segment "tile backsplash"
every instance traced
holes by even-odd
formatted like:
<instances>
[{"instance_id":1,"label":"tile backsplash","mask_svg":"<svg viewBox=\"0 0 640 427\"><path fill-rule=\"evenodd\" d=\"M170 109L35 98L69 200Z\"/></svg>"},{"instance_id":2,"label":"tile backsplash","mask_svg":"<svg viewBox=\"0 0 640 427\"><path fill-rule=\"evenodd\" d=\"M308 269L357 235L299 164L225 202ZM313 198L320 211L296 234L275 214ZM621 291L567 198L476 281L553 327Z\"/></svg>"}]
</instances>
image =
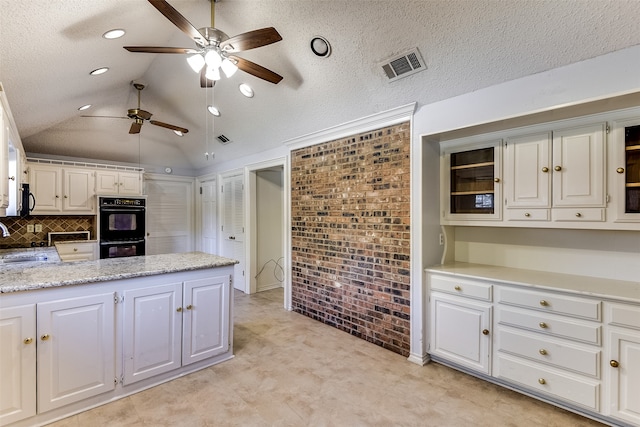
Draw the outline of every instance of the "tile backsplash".
<instances>
[{"instance_id":1,"label":"tile backsplash","mask_svg":"<svg viewBox=\"0 0 640 427\"><path fill-rule=\"evenodd\" d=\"M90 239L96 239L96 217L92 215L77 216L61 215L46 215L48 216L12 217L1 218L0 221L7 226L10 232L10 236L5 238L0 237L0 249L5 248L12 248L29 247L34 243L39 246L42 244L47 245L49 232L63 232L86 231L90 231ZM42 230L38 232L32 232L28 231L28 225L34 225L34 229L37 224L42 225Z\"/></svg>"}]
</instances>

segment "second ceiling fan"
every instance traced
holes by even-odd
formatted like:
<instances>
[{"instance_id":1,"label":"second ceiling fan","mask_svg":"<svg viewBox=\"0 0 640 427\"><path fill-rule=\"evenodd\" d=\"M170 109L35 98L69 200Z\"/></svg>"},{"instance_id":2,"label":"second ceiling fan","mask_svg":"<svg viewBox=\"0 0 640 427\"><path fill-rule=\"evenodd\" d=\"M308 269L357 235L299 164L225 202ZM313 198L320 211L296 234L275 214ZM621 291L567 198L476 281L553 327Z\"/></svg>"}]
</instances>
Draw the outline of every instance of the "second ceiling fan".
<instances>
[{"instance_id":1,"label":"second ceiling fan","mask_svg":"<svg viewBox=\"0 0 640 427\"><path fill-rule=\"evenodd\" d=\"M214 7L216 0L211 0L211 27L197 29L182 15L165 0L147 0L177 27L191 38L196 44L195 48L137 46L125 46L124 48L131 52L152 53L191 54L188 60L190 66L196 71L200 71L200 81L201 87L212 87L220 77L220 68L228 77L238 69L274 84L278 83L284 78L276 73L251 61L233 54L240 52L264 46L280 41L282 38L275 28L269 27L243 33L230 38L223 32L214 27Z\"/></svg>"}]
</instances>

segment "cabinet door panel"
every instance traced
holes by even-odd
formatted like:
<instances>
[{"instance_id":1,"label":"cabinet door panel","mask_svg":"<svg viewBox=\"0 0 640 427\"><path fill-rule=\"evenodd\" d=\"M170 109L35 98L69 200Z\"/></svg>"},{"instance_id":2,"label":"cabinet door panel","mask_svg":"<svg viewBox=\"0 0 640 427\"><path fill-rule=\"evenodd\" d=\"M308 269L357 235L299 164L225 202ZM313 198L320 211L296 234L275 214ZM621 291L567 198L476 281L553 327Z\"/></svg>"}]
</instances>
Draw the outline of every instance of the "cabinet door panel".
<instances>
[{"instance_id":1,"label":"cabinet door panel","mask_svg":"<svg viewBox=\"0 0 640 427\"><path fill-rule=\"evenodd\" d=\"M510 138L506 141L505 156L505 188L506 208L532 207L545 208L550 208L551 173L550 160L551 132Z\"/></svg>"},{"instance_id":2,"label":"cabinet door panel","mask_svg":"<svg viewBox=\"0 0 640 427\"><path fill-rule=\"evenodd\" d=\"M611 371L611 405L610 410L612 415L620 419L636 424L640 425L640 333L636 332L619 332L615 331L610 333L610 357L619 363L618 367L607 366Z\"/></svg>"},{"instance_id":3,"label":"cabinet door panel","mask_svg":"<svg viewBox=\"0 0 640 427\"><path fill-rule=\"evenodd\" d=\"M118 193L122 195L138 195L142 194L141 187L141 178L139 173L132 173L122 172L119 174Z\"/></svg>"},{"instance_id":4,"label":"cabinet door panel","mask_svg":"<svg viewBox=\"0 0 640 427\"><path fill-rule=\"evenodd\" d=\"M37 304L38 332L38 343L37 347L38 361L38 412L40 413L109 391L114 389L115 367L115 352L114 293L107 293L94 296L76 298Z\"/></svg>"},{"instance_id":5,"label":"cabinet door panel","mask_svg":"<svg viewBox=\"0 0 640 427\"><path fill-rule=\"evenodd\" d=\"M118 173L115 171L98 171L96 174L96 193L101 194L114 195L118 193Z\"/></svg>"},{"instance_id":6,"label":"cabinet door panel","mask_svg":"<svg viewBox=\"0 0 640 427\"><path fill-rule=\"evenodd\" d=\"M36 415L36 304L0 309L0 379L0 425L2 426Z\"/></svg>"},{"instance_id":7,"label":"cabinet door panel","mask_svg":"<svg viewBox=\"0 0 640 427\"><path fill-rule=\"evenodd\" d=\"M583 206L604 207L605 203L605 123L564 130L554 131L553 138L553 205L557 207Z\"/></svg>"},{"instance_id":8,"label":"cabinet door panel","mask_svg":"<svg viewBox=\"0 0 640 427\"><path fill-rule=\"evenodd\" d=\"M430 352L460 365L465 366L486 374L490 374L490 347L491 339L489 335L482 335L484 329L489 330L491 322L491 307L487 304L473 303L456 299L444 298L440 295L432 294L432 315Z\"/></svg>"},{"instance_id":9,"label":"cabinet door panel","mask_svg":"<svg viewBox=\"0 0 640 427\"><path fill-rule=\"evenodd\" d=\"M182 283L174 283L145 288L124 291L124 317L123 321L124 329L124 384L129 384L181 367L180 359L182 312L177 310L182 307Z\"/></svg>"},{"instance_id":10,"label":"cabinet door panel","mask_svg":"<svg viewBox=\"0 0 640 427\"><path fill-rule=\"evenodd\" d=\"M32 165L29 172L30 190L35 195L35 205L33 211L34 214L50 213L57 213L61 212L61 171L59 168L38 166Z\"/></svg>"},{"instance_id":11,"label":"cabinet door panel","mask_svg":"<svg viewBox=\"0 0 640 427\"><path fill-rule=\"evenodd\" d=\"M222 276L184 282L184 305L186 309L183 319L183 347L182 364L185 365L226 352L229 348L229 276Z\"/></svg>"},{"instance_id":12,"label":"cabinet door panel","mask_svg":"<svg viewBox=\"0 0 640 427\"><path fill-rule=\"evenodd\" d=\"M65 169L63 172L64 176L63 193L63 210L68 211L76 211L86 213L90 213L95 212L93 200L95 183L94 178L94 174L91 170L75 169Z\"/></svg>"}]
</instances>

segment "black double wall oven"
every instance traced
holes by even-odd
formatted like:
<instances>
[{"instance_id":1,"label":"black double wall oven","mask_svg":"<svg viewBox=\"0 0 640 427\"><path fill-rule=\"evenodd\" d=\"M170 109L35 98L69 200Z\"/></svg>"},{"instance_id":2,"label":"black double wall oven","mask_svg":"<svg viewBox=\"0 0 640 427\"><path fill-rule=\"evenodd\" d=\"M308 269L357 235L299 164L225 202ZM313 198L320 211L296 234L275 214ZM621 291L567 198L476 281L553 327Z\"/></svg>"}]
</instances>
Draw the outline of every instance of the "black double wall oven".
<instances>
[{"instance_id":1,"label":"black double wall oven","mask_svg":"<svg viewBox=\"0 0 640 427\"><path fill-rule=\"evenodd\" d=\"M99 215L98 222L100 254L100 259L145 255L146 237L145 223L146 219L146 197L137 197L98 196Z\"/></svg>"}]
</instances>

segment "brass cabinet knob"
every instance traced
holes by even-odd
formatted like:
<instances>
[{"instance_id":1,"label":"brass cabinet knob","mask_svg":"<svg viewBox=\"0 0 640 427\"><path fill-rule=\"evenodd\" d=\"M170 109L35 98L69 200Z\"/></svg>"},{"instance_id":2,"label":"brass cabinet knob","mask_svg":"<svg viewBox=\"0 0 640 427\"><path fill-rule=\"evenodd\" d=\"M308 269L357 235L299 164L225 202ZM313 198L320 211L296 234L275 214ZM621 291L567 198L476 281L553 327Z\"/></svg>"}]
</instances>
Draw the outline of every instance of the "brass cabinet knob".
<instances>
[{"instance_id":1,"label":"brass cabinet knob","mask_svg":"<svg viewBox=\"0 0 640 427\"><path fill-rule=\"evenodd\" d=\"M555 166L554 169L556 171L561 171L562 169L562 167L560 166Z\"/></svg>"},{"instance_id":2,"label":"brass cabinet knob","mask_svg":"<svg viewBox=\"0 0 640 427\"><path fill-rule=\"evenodd\" d=\"M621 167L620 167L616 169L616 171L619 175L620 174L624 173L625 169Z\"/></svg>"},{"instance_id":3,"label":"brass cabinet knob","mask_svg":"<svg viewBox=\"0 0 640 427\"><path fill-rule=\"evenodd\" d=\"M540 170L545 173L549 171L548 167L544 167Z\"/></svg>"},{"instance_id":4,"label":"brass cabinet knob","mask_svg":"<svg viewBox=\"0 0 640 427\"><path fill-rule=\"evenodd\" d=\"M579 218L580 217L582 217L582 214L579 212L578 212L574 215Z\"/></svg>"},{"instance_id":5,"label":"brass cabinet knob","mask_svg":"<svg viewBox=\"0 0 640 427\"><path fill-rule=\"evenodd\" d=\"M73 251L76 252L79 250L77 248L73 248Z\"/></svg>"},{"instance_id":6,"label":"brass cabinet knob","mask_svg":"<svg viewBox=\"0 0 640 427\"><path fill-rule=\"evenodd\" d=\"M15 176L9 176L8 179L12 181L15 181Z\"/></svg>"},{"instance_id":7,"label":"brass cabinet knob","mask_svg":"<svg viewBox=\"0 0 640 427\"><path fill-rule=\"evenodd\" d=\"M487 329L483 329L482 332L483 335L489 335L489 330Z\"/></svg>"},{"instance_id":8,"label":"brass cabinet knob","mask_svg":"<svg viewBox=\"0 0 640 427\"><path fill-rule=\"evenodd\" d=\"M498 183L499 181L500 183L500 178L496 178L498 177L494 178L494 182Z\"/></svg>"},{"instance_id":9,"label":"brass cabinet knob","mask_svg":"<svg viewBox=\"0 0 640 427\"><path fill-rule=\"evenodd\" d=\"M457 286L454 286L454 290L459 291L461 291L461 287L459 285L455 285Z\"/></svg>"},{"instance_id":10,"label":"brass cabinet knob","mask_svg":"<svg viewBox=\"0 0 640 427\"><path fill-rule=\"evenodd\" d=\"M548 327L546 323L544 322L540 322L539 324L540 328L543 328L544 329Z\"/></svg>"},{"instance_id":11,"label":"brass cabinet knob","mask_svg":"<svg viewBox=\"0 0 640 427\"><path fill-rule=\"evenodd\" d=\"M530 217L531 215L531 214L527 212L527 213L524 214L525 217Z\"/></svg>"},{"instance_id":12,"label":"brass cabinet knob","mask_svg":"<svg viewBox=\"0 0 640 427\"><path fill-rule=\"evenodd\" d=\"M182 307L178 307L177 310L177 312L182 312L183 308L182 310Z\"/></svg>"},{"instance_id":13,"label":"brass cabinet knob","mask_svg":"<svg viewBox=\"0 0 640 427\"><path fill-rule=\"evenodd\" d=\"M540 300L540 302L539 302L541 306L548 306L548 302L545 300Z\"/></svg>"},{"instance_id":14,"label":"brass cabinet knob","mask_svg":"<svg viewBox=\"0 0 640 427\"><path fill-rule=\"evenodd\" d=\"M56 195L55 198L58 199L59 197L59 195Z\"/></svg>"},{"instance_id":15,"label":"brass cabinet knob","mask_svg":"<svg viewBox=\"0 0 640 427\"><path fill-rule=\"evenodd\" d=\"M66 195L64 195L64 198L66 199L69 197Z\"/></svg>"},{"instance_id":16,"label":"brass cabinet knob","mask_svg":"<svg viewBox=\"0 0 640 427\"><path fill-rule=\"evenodd\" d=\"M186 306L186 309L189 310L193 309L193 306L190 304Z\"/></svg>"},{"instance_id":17,"label":"brass cabinet knob","mask_svg":"<svg viewBox=\"0 0 640 427\"><path fill-rule=\"evenodd\" d=\"M48 334L44 334L41 336L41 340L44 341L48 340L50 337L50 335Z\"/></svg>"},{"instance_id":18,"label":"brass cabinet knob","mask_svg":"<svg viewBox=\"0 0 640 427\"><path fill-rule=\"evenodd\" d=\"M33 338L29 337L30 338L26 338L23 340L24 344L31 344L33 342Z\"/></svg>"},{"instance_id":19,"label":"brass cabinet knob","mask_svg":"<svg viewBox=\"0 0 640 427\"><path fill-rule=\"evenodd\" d=\"M546 380L543 378L539 378L538 380L539 384L543 384L542 385L546 384Z\"/></svg>"},{"instance_id":20,"label":"brass cabinet knob","mask_svg":"<svg viewBox=\"0 0 640 427\"><path fill-rule=\"evenodd\" d=\"M543 355L547 355L547 351L544 349L540 349L539 352L539 354Z\"/></svg>"},{"instance_id":21,"label":"brass cabinet knob","mask_svg":"<svg viewBox=\"0 0 640 427\"><path fill-rule=\"evenodd\" d=\"M611 360L610 362L610 366L615 368L619 367L619 362L618 362L615 360Z\"/></svg>"}]
</instances>

